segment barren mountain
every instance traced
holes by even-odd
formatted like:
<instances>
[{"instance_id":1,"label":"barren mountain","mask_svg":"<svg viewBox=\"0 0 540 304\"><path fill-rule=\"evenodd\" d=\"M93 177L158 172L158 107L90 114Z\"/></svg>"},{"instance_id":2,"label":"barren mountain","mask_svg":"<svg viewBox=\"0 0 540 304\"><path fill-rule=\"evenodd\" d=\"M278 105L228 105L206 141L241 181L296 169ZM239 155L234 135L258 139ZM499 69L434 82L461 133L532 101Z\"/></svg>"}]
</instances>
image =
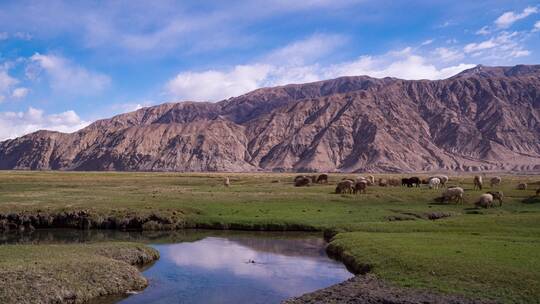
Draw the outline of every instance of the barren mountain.
<instances>
[{"instance_id":1,"label":"barren mountain","mask_svg":"<svg viewBox=\"0 0 540 304\"><path fill-rule=\"evenodd\" d=\"M445 80L431 81L426 80L410 81L393 78L376 79L364 76L339 78L332 80L259 89L241 96L215 103L197 102L168 103L98 121L85 128L70 134L47 131L40 131L0 143L0 169L111 170L188 171L377 171L398 172L444 170L474 171L483 170L540 170L540 65L530 66L519 65L514 67L490 67L478 66Z\"/></svg>"}]
</instances>

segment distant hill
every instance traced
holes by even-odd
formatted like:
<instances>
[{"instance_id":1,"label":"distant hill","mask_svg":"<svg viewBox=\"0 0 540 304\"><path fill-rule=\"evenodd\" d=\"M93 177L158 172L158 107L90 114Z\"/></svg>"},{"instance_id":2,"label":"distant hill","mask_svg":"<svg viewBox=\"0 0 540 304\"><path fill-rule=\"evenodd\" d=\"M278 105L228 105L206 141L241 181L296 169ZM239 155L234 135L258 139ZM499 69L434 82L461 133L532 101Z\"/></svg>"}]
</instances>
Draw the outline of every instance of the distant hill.
<instances>
[{"instance_id":1,"label":"distant hill","mask_svg":"<svg viewBox=\"0 0 540 304\"><path fill-rule=\"evenodd\" d=\"M512 67L492 67L478 66L445 80L430 81L426 80L410 81L393 78L378 79L361 76L259 89L241 96L214 103L202 102L169 103L142 109L96 122L85 128L70 134L47 131L40 131L0 143L0 169L111 170L184 171L346 171L397 172L447 170L469 171L486 170L540 170L540 65L521 65Z\"/></svg>"}]
</instances>

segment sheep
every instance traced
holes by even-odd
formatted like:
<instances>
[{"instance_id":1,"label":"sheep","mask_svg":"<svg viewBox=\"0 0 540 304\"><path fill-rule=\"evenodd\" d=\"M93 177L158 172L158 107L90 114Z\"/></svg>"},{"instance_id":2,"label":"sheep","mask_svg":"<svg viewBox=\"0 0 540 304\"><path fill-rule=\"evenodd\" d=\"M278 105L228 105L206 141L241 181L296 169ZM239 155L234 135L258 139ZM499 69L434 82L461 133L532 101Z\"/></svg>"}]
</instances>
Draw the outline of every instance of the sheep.
<instances>
[{"instance_id":1,"label":"sheep","mask_svg":"<svg viewBox=\"0 0 540 304\"><path fill-rule=\"evenodd\" d=\"M378 184L380 187L384 187L388 186L388 181L386 179L380 178L379 179Z\"/></svg>"},{"instance_id":2,"label":"sheep","mask_svg":"<svg viewBox=\"0 0 540 304\"><path fill-rule=\"evenodd\" d=\"M328 183L328 174L320 174L318 177L316 182L320 184L323 183Z\"/></svg>"},{"instance_id":3,"label":"sheep","mask_svg":"<svg viewBox=\"0 0 540 304\"><path fill-rule=\"evenodd\" d=\"M299 179L305 178L307 176L303 175L299 175L295 177L294 180L295 181Z\"/></svg>"},{"instance_id":4,"label":"sheep","mask_svg":"<svg viewBox=\"0 0 540 304\"><path fill-rule=\"evenodd\" d=\"M439 178L435 177L434 177L430 179L429 180L429 188L432 189L438 189L441 182Z\"/></svg>"},{"instance_id":5,"label":"sheep","mask_svg":"<svg viewBox=\"0 0 540 304\"><path fill-rule=\"evenodd\" d=\"M366 180L362 180L357 182L356 183L354 187L353 192L354 194L363 193L365 194L366 193L366 189L368 184L368 181Z\"/></svg>"},{"instance_id":6,"label":"sheep","mask_svg":"<svg viewBox=\"0 0 540 304\"><path fill-rule=\"evenodd\" d=\"M402 178L401 181L401 185L403 186L412 187L412 183L409 178Z\"/></svg>"},{"instance_id":7,"label":"sheep","mask_svg":"<svg viewBox=\"0 0 540 304\"><path fill-rule=\"evenodd\" d=\"M309 186L311 182L311 178L304 176L297 176L294 181L294 186L296 187Z\"/></svg>"},{"instance_id":8,"label":"sheep","mask_svg":"<svg viewBox=\"0 0 540 304\"><path fill-rule=\"evenodd\" d=\"M355 180L355 182L366 181L367 181L366 177L360 176L358 176Z\"/></svg>"},{"instance_id":9,"label":"sheep","mask_svg":"<svg viewBox=\"0 0 540 304\"><path fill-rule=\"evenodd\" d=\"M490 191L486 193L492 195L494 200L498 200L499 202L499 206L502 206L503 202L504 195L502 191Z\"/></svg>"},{"instance_id":10,"label":"sheep","mask_svg":"<svg viewBox=\"0 0 540 304\"><path fill-rule=\"evenodd\" d=\"M484 193L486 194L482 194L479 198L475 203L475 206L478 207L488 208L493 206L493 195L488 193Z\"/></svg>"},{"instance_id":11,"label":"sheep","mask_svg":"<svg viewBox=\"0 0 540 304\"><path fill-rule=\"evenodd\" d=\"M388 185L391 186L400 186L400 180L399 180L395 178L392 178L388 179Z\"/></svg>"},{"instance_id":12,"label":"sheep","mask_svg":"<svg viewBox=\"0 0 540 304\"><path fill-rule=\"evenodd\" d=\"M335 191L336 194L340 194L351 193L353 192L353 185L354 185L353 181L349 180L343 180L337 184Z\"/></svg>"},{"instance_id":13,"label":"sheep","mask_svg":"<svg viewBox=\"0 0 540 304\"><path fill-rule=\"evenodd\" d=\"M536 196L540 196L540 188L536 190Z\"/></svg>"},{"instance_id":14,"label":"sheep","mask_svg":"<svg viewBox=\"0 0 540 304\"><path fill-rule=\"evenodd\" d=\"M447 183L449 179L448 176L444 175L436 175L431 177L428 179L428 183L431 179L436 178L438 178L441 186L446 186L446 182Z\"/></svg>"},{"instance_id":15,"label":"sheep","mask_svg":"<svg viewBox=\"0 0 540 304\"><path fill-rule=\"evenodd\" d=\"M421 182L419 177L415 177L417 176L409 178L409 182L416 186L416 187L420 187Z\"/></svg>"},{"instance_id":16,"label":"sheep","mask_svg":"<svg viewBox=\"0 0 540 304\"><path fill-rule=\"evenodd\" d=\"M477 175L475 176L474 177L474 190L479 189L477 190L482 190L483 181L482 176Z\"/></svg>"},{"instance_id":17,"label":"sheep","mask_svg":"<svg viewBox=\"0 0 540 304\"><path fill-rule=\"evenodd\" d=\"M310 175L311 181L312 183L316 183L317 181L317 175L312 175L311 177Z\"/></svg>"},{"instance_id":18,"label":"sheep","mask_svg":"<svg viewBox=\"0 0 540 304\"><path fill-rule=\"evenodd\" d=\"M372 175L368 175L367 177L368 183L369 181L368 185L374 185L375 183L375 177Z\"/></svg>"},{"instance_id":19,"label":"sheep","mask_svg":"<svg viewBox=\"0 0 540 304\"><path fill-rule=\"evenodd\" d=\"M500 185L502 180L501 177L497 176L496 176L492 178L491 177L490 184L490 185L492 189L495 185L496 186Z\"/></svg>"},{"instance_id":20,"label":"sheep","mask_svg":"<svg viewBox=\"0 0 540 304\"><path fill-rule=\"evenodd\" d=\"M420 187L420 184L421 182L419 177L412 177L410 178L402 178L401 181L402 186L413 187Z\"/></svg>"},{"instance_id":21,"label":"sheep","mask_svg":"<svg viewBox=\"0 0 540 304\"><path fill-rule=\"evenodd\" d=\"M225 177L224 180L224 185L225 187L229 187L230 186L230 182L229 177Z\"/></svg>"},{"instance_id":22,"label":"sheep","mask_svg":"<svg viewBox=\"0 0 540 304\"><path fill-rule=\"evenodd\" d=\"M527 185L528 187L527 183L519 183L517 187L518 190L527 190Z\"/></svg>"},{"instance_id":23,"label":"sheep","mask_svg":"<svg viewBox=\"0 0 540 304\"><path fill-rule=\"evenodd\" d=\"M442 195L439 199L441 202L450 201L454 200L456 203L463 203L464 199L463 197L464 193L464 189L460 187L451 187L453 188L448 188Z\"/></svg>"}]
</instances>

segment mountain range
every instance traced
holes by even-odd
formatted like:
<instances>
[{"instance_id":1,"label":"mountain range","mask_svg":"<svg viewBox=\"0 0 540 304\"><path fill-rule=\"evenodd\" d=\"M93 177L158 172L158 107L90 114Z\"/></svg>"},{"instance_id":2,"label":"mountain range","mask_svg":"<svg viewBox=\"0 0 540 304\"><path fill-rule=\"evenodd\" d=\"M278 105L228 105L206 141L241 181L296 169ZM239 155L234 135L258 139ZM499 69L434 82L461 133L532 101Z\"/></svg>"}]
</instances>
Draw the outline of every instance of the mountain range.
<instances>
[{"instance_id":1,"label":"mountain range","mask_svg":"<svg viewBox=\"0 0 540 304\"><path fill-rule=\"evenodd\" d=\"M240 96L217 102L182 102L161 104L97 121L78 131L69 134L42 130L21 137L0 142L0 169L63 170L178 171L235 171L372 172L467 171L492 171L497 170L540 171L540 65L521 65L510 67L488 67L480 65L443 80L405 80L394 78L377 79L365 76L344 77L311 83L262 88Z\"/></svg>"}]
</instances>

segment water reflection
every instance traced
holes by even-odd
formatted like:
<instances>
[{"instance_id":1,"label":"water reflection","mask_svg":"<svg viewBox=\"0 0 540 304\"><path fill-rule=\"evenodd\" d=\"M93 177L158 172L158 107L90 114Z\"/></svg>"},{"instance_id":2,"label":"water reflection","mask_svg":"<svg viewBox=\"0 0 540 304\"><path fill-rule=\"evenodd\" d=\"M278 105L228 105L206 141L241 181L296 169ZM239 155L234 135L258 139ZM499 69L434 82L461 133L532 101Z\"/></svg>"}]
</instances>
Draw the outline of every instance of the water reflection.
<instances>
[{"instance_id":1,"label":"water reflection","mask_svg":"<svg viewBox=\"0 0 540 304\"><path fill-rule=\"evenodd\" d=\"M161 259L143 274L150 280L150 285L143 293L129 297L119 303L278 303L287 298L305 293L337 283L351 277L350 273L339 263L328 258L324 252L324 242L319 238L291 239L240 237L207 237L196 242L154 246L161 252Z\"/></svg>"},{"instance_id":2,"label":"water reflection","mask_svg":"<svg viewBox=\"0 0 540 304\"><path fill-rule=\"evenodd\" d=\"M110 241L133 241L146 243L160 250L161 257L157 262L143 272L150 282L150 286L140 293L126 298L121 296L102 298L92 302L97 304L112 303L135 304L140 303L278 303L287 298L326 287L345 280L352 276L342 264L328 258L325 252L325 243L320 235L302 233L217 231L196 230L148 232L88 231L58 229L56 230L38 230L31 233L0 234L0 244L24 243L28 244L75 243Z\"/></svg>"}]
</instances>

